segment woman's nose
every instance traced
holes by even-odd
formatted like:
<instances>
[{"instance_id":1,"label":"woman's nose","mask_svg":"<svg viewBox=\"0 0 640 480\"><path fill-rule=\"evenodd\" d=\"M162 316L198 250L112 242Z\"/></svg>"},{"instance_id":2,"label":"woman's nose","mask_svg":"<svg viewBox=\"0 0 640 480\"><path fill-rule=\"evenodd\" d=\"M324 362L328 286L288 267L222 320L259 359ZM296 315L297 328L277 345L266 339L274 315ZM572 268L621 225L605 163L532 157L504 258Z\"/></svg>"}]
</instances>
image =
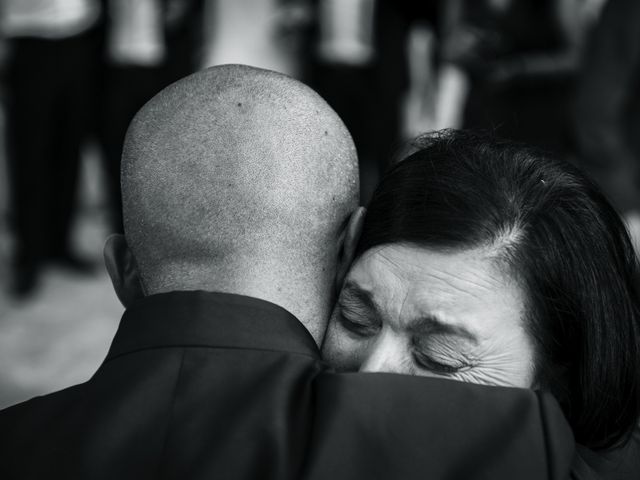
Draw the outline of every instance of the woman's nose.
<instances>
[{"instance_id":1,"label":"woman's nose","mask_svg":"<svg viewBox=\"0 0 640 480\"><path fill-rule=\"evenodd\" d=\"M381 334L381 336L369 349L365 358L360 367L360 372L408 373L408 363L404 360L407 354L404 343L401 338L397 338L392 334Z\"/></svg>"}]
</instances>

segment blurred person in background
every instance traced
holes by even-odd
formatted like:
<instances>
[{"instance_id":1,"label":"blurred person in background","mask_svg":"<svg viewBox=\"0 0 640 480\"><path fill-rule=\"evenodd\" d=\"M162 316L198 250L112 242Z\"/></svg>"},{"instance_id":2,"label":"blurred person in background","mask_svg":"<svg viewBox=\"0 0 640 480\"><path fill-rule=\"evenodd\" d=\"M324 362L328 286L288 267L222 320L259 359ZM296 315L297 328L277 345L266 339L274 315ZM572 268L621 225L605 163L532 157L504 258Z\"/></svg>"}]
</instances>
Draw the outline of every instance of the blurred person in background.
<instances>
[{"instance_id":1,"label":"blurred person in background","mask_svg":"<svg viewBox=\"0 0 640 480\"><path fill-rule=\"evenodd\" d=\"M417 25L427 25L438 37L444 2L432 0L422 2L402 1L389 2L376 0L312 0L302 1L290 0L284 3L306 4L310 11L306 18L311 20L307 33L307 43L304 55L306 62L303 78L319 92L340 115L353 135L359 154L361 180L361 195L363 202L369 198L392 152L403 141L404 119L404 98L411 84L410 59L408 45L412 30Z\"/></svg>"},{"instance_id":2,"label":"blurred person in background","mask_svg":"<svg viewBox=\"0 0 640 480\"><path fill-rule=\"evenodd\" d=\"M574 88L586 23L584 11L591 2L579 0L454 0L453 5L456 26L447 40L446 55L450 61L459 65L469 78L469 91L463 115L463 127L491 130L505 137L526 142L562 154L571 151L570 132L570 99Z\"/></svg>"},{"instance_id":3,"label":"blurred person in background","mask_svg":"<svg viewBox=\"0 0 640 480\"><path fill-rule=\"evenodd\" d=\"M372 184L376 183L379 175L375 147L375 121L380 105L375 102L375 62L376 50L374 37L376 0L319 0L312 3L314 23L309 46L307 80L338 113L347 126L352 135L358 151L361 185L361 194L365 199Z\"/></svg>"},{"instance_id":4,"label":"blurred person in background","mask_svg":"<svg viewBox=\"0 0 640 480\"><path fill-rule=\"evenodd\" d=\"M580 161L600 184L626 218L637 247L640 234L640 2L633 0L609 0L602 13L601 20L594 30L585 55L583 71L577 90L574 114L574 126Z\"/></svg>"},{"instance_id":5,"label":"blurred person in background","mask_svg":"<svg viewBox=\"0 0 640 480\"><path fill-rule=\"evenodd\" d=\"M98 137L104 158L107 176L108 194L111 206L111 231L122 232L120 177L120 164L124 139L128 125L136 112L152 97L167 85L193 72L201 65L205 28L204 13L206 0L106 0L105 58L102 91L100 95Z\"/></svg>"},{"instance_id":6,"label":"blurred person in background","mask_svg":"<svg viewBox=\"0 0 640 480\"><path fill-rule=\"evenodd\" d=\"M11 191L10 208L15 241L11 290L20 297L33 291L44 263L51 261L82 274L93 271L93 264L76 253L72 248L70 235L82 146L86 137L96 90L96 77L99 65L99 29L101 17L101 6L99 0L1 0L0 5L0 29L7 45L6 74L6 96L8 155L8 181Z\"/></svg>"}]
</instances>

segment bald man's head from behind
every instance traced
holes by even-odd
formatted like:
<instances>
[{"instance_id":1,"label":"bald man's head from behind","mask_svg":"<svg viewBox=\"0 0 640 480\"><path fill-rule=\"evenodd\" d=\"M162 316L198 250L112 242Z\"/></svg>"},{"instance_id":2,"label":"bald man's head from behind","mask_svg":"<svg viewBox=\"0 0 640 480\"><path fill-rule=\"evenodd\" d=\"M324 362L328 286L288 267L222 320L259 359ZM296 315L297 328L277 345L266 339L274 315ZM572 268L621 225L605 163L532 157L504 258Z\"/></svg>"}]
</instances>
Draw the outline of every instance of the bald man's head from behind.
<instances>
[{"instance_id":1,"label":"bald man's head from behind","mask_svg":"<svg viewBox=\"0 0 640 480\"><path fill-rule=\"evenodd\" d=\"M351 137L338 116L316 93L298 81L278 73L239 65L211 67L181 80L162 91L138 112L127 133L122 161L122 185L125 237L111 237L104 248L107 266L117 292L125 307L139 296L172 291L201 290L241 294L264 299L286 308L302 322L319 343L333 304L336 282L340 282L354 245L361 216L357 210L358 188L357 157Z\"/></svg>"}]
</instances>

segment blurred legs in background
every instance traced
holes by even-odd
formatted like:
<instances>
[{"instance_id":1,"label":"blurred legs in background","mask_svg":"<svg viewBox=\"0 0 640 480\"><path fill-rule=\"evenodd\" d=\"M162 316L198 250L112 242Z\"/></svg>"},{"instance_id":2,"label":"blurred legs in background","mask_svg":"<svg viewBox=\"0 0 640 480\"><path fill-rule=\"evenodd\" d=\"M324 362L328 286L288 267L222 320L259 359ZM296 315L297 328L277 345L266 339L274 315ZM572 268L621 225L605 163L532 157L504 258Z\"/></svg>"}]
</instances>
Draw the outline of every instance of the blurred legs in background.
<instances>
[{"instance_id":1,"label":"blurred legs in background","mask_svg":"<svg viewBox=\"0 0 640 480\"><path fill-rule=\"evenodd\" d=\"M436 0L421 2L402 1L386 2L379 0L318 0L313 17L317 25L310 29L311 35L308 50L308 62L312 65L307 71L310 78L304 79L315 88L339 114L352 134L358 151L361 182L361 203L367 203L388 163L403 142L405 96L410 88L409 57L407 49L411 28L418 24L423 23L433 26L435 32L440 19L440 3ZM424 61L431 63L431 58Z\"/></svg>"},{"instance_id":2,"label":"blurred legs in background","mask_svg":"<svg viewBox=\"0 0 640 480\"><path fill-rule=\"evenodd\" d=\"M7 80L7 114L9 169L9 179L12 219L15 235L13 289L16 294L27 294L34 288L41 268L45 261L54 260L79 271L90 271L91 265L79 258L72 250L69 236L75 200L81 148L86 136L91 113L98 56L98 41L93 30L72 37L53 40L31 37L19 37L11 39Z\"/></svg>"},{"instance_id":3,"label":"blurred legs in background","mask_svg":"<svg viewBox=\"0 0 640 480\"><path fill-rule=\"evenodd\" d=\"M199 65L205 26L203 15L205 6L204 0L107 0L105 60L99 103L98 140L104 158L111 218L110 227L111 232L123 232L121 208L120 175L120 164L125 135L129 124L138 110L159 91L170 83L196 70Z\"/></svg>"}]
</instances>

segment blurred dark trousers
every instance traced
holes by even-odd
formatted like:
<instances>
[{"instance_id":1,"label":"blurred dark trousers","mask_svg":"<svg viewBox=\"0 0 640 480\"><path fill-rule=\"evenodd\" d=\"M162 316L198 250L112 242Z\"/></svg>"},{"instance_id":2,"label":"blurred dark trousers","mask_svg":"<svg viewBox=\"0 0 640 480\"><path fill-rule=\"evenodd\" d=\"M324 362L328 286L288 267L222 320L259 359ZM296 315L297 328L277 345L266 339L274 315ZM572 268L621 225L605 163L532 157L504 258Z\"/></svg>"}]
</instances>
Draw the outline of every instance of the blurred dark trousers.
<instances>
[{"instance_id":1,"label":"blurred dark trousers","mask_svg":"<svg viewBox=\"0 0 640 480\"><path fill-rule=\"evenodd\" d=\"M98 135L106 170L108 193L111 209L112 222L110 227L113 232L121 233L123 229L122 222L122 207L120 183L120 173L121 159L125 135L130 122L141 107L165 86L166 80L165 67L112 66L107 68L103 78L101 116Z\"/></svg>"},{"instance_id":2,"label":"blurred dark trousers","mask_svg":"<svg viewBox=\"0 0 640 480\"><path fill-rule=\"evenodd\" d=\"M370 67L360 67L323 64L316 66L312 73L312 85L338 114L345 124L351 134L357 149L360 171L361 193L361 202L366 203L370 197L384 168L381 159L382 154L387 155L387 149L380 147L379 126L381 113L379 108L380 98L376 96L374 70Z\"/></svg>"},{"instance_id":3,"label":"blurred dark trousers","mask_svg":"<svg viewBox=\"0 0 640 480\"><path fill-rule=\"evenodd\" d=\"M7 114L9 173L12 206L11 213L17 243L16 260L26 266L36 266L47 257L63 256L69 253L70 228L75 201L81 150L91 118L96 70L99 59L97 34L91 31L73 37L53 40L28 37L13 38L10 44L10 55L7 73Z\"/></svg>"}]
</instances>

